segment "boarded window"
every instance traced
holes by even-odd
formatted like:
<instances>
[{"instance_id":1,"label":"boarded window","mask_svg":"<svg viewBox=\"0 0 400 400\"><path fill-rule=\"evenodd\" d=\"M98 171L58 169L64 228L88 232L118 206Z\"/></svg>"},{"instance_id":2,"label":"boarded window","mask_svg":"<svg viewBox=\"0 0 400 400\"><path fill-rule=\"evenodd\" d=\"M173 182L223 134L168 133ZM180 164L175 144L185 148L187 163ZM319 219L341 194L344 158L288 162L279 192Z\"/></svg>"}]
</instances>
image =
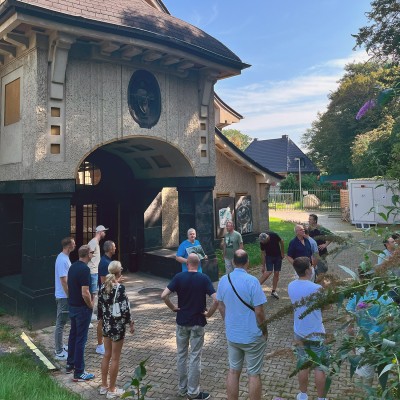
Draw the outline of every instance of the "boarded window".
<instances>
[{"instance_id":1,"label":"boarded window","mask_svg":"<svg viewBox=\"0 0 400 400\"><path fill-rule=\"evenodd\" d=\"M4 126L10 125L15 123L20 120L20 78L19 78L5 85L5 99L4 122Z\"/></svg>"}]
</instances>

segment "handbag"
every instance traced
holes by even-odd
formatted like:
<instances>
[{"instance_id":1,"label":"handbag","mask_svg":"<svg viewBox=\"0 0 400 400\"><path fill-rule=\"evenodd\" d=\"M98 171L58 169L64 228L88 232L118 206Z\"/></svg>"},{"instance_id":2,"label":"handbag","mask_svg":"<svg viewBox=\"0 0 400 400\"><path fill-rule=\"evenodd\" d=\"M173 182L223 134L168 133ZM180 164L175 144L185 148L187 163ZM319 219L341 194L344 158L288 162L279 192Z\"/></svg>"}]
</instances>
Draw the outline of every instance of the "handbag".
<instances>
[{"instance_id":1,"label":"handbag","mask_svg":"<svg viewBox=\"0 0 400 400\"><path fill-rule=\"evenodd\" d=\"M112 316L115 318L119 318L121 317L121 313L120 306L118 302L116 302L116 298L118 290L120 285L118 283L117 285L113 301L112 312Z\"/></svg>"}]
</instances>

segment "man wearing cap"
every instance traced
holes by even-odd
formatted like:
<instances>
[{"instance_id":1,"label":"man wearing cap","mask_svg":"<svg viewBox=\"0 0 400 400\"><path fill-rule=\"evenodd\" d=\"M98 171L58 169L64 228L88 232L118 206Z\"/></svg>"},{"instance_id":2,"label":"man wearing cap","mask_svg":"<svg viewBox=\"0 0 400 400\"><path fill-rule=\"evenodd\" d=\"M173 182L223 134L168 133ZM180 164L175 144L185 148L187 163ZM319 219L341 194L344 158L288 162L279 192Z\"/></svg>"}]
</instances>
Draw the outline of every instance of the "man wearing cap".
<instances>
[{"instance_id":1,"label":"man wearing cap","mask_svg":"<svg viewBox=\"0 0 400 400\"><path fill-rule=\"evenodd\" d=\"M235 230L234 231L234 226L232 220L228 220L225 225L226 229L226 234L225 232L222 248L223 246L223 255L225 263L226 274L232 273L233 269L233 265L232 263L235 251L239 249L243 249L243 242L241 234Z\"/></svg>"},{"instance_id":2,"label":"man wearing cap","mask_svg":"<svg viewBox=\"0 0 400 400\"><path fill-rule=\"evenodd\" d=\"M104 225L100 225L96 227L96 233L94 237L89 241L88 245L91 251L94 251L93 256L88 263L88 267L90 268L91 279L90 292L91 293L93 302L98 291L98 268L101 258L99 241L105 238L107 229ZM105 352L102 335L98 339L98 343L96 349L96 353L103 355ZM92 320L96 320L98 318L96 316L92 316Z\"/></svg>"},{"instance_id":3,"label":"man wearing cap","mask_svg":"<svg viewBox=\"0 0 400 400\"><path fill-rule=\"evenodd\" d=\"M282 264L282 260L284 257L284 242L278 234L269 230L267 233L262 233L259 235L260 245L262 264L262 274L259 280L261 285L267 280L272 273L274 273L273 277L272 286L272 290L271 295L277 299L280 299L276 291Z\"/></svg>"}]
</instances>

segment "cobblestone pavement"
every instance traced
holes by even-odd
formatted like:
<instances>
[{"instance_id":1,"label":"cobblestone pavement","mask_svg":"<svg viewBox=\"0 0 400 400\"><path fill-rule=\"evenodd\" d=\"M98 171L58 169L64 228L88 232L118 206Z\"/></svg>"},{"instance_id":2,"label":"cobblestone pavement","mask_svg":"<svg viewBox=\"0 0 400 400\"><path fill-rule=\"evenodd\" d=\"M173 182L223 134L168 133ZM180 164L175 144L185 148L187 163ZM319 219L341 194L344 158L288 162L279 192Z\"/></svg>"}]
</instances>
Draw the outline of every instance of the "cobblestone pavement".
<instances>
[{"instance_id":1,"label":"cobblestone pavement","mask_svg":"<svg viewBox=\"0 0 400 400\"><path fill-rule=\"evenodd\" d=\"M128 382L139 362L149 357L147 364L148 373L147 382L152 384L153 388L149 394L149 399L177 399L177 380L175 362L175 316L160 299L161 290L167 285L167 280L142 274L127 274L126 285L135 321L135 335L127 335L122 352L118 382L120 386ZM288 378L295 365L291 350L293 331L292 315L288 314L270 325L268 347L262 376L263 384L263 398L271 400L278 396L287 399L294 399L298 393L297 378ZM211 393L211 399L226 399L225 380L227 369L227 354L224 327L220 316L217 312L208 322L202 360L201 389ZM61 370L54 375L56 379L86 399L100 399L105 397L98 394L97 389L100 384L100 368L101 356L95 354L96 338L95 329L91 329L86 349L86 369L96 375L95 380L89 383L72 383L71 376L64 373L65 363L54 362ZM278 291L280 300L271 297L270 280L263 286L268 298L266 312L268 316L278 313L290 304L287 293L287 285L294 277L292 267L284 260ZM348 392L353 386L347 379L348 371L344 371L341 376L334 379L328 399L350 399ZM331 270L336 270L335 265L342 262L354 269L362 253L354 249L349 249L329 262ZM35 339L52 359L54 326L36 332ZM324 314L326 327L329 332L333 331L337 323L333 320L337 311L333 309ZM247 399L247 376L244 370L241 378L240 391L240 400ZM307 213L285 216L284 219L307 221ZM351 225L347 226L336 220L338 226L334 229L343 233L352 230ZM309 396L310 400L317 398L313 385L313 379L311 375ZM321 217L321 223L334 231L333 224L325 223L325 217ZM258 276L260 267L252 267L251 273Z\"/></svg>"}]
</instances>

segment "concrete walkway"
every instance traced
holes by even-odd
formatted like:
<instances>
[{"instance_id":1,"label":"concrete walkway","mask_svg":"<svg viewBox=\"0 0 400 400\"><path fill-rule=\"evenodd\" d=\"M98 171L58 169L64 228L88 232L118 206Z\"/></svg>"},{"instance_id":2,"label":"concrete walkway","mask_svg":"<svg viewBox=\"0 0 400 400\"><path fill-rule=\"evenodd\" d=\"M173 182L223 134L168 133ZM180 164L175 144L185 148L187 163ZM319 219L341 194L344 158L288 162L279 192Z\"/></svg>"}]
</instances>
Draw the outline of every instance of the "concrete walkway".
<instances>
[{"instance_id":1,"label":"concrete walkway","mask_svg":"<svg viewBox=\"0 0 400 400\"><path fill-rule=\"evenodd\" d=\"M138 273L127 275L126 285L135 321L136 331L134 335L127 335L123 348L118 382L120 386L128 382L139 362L149 357L147 364L148 373L147 382L154 386L148 398L156 400L167 399L179 399L176 394L177 388L177 380L175 362L175 314L170 311L160 299L160 293L167 284L167 280ZM262 376L263 386L263 398L271 400L277 397L294 400L298 392L297 379L288 377L295 367L292 351L293 322L291 313L270 324L267 353ZM201 389L211 393L211 399L226 399L225 380L227 369L227 356L224 326L219 313L210 319L206 329L206 336L202 360ZM86 349L86 369L96 375L96 379L89 383L72 383L71 376L64 373L65 363L54 362L60 367L60 371L54 374L56 379L86 399L105 399L96 392L100 382L100 368L101 356L95 353L96 340L95 329L91 329ZM277 300L270 296L270 280L264 287L268 300L266 311L268 316L279 313L290 304L287 293L287 285L294 277L292 268L285 260L278 289L281 299ZM351 399L349 393L354 385L348 380L348 371L344 371L339 378L334 380L328 399ZM49 355L53 355L54 343L54 326L36 332L35 342L39 342ZM330 270L336 270L335 266L339 262L350 262L353 269L362 255L353 249L349 249L341 255L338 261L330 261ZM327 330L332 333L338 323L333 320L336 316L336 308L324 314ZM247 400L247 376L244 370L241 378L240 393L240 400ZM283 218L295 221L307 221L307 213L295 214ZM352 228L347 228L335 219L338 232L351 232ZM333 231L334 224L325 223L331 220L327 217L321 217L321 223ZM310 383L309 399L316 399L316 394L313 388L313 376ZM260 268L253 267L250 272L258 277Z\"/></svg>"}]
</instances>

